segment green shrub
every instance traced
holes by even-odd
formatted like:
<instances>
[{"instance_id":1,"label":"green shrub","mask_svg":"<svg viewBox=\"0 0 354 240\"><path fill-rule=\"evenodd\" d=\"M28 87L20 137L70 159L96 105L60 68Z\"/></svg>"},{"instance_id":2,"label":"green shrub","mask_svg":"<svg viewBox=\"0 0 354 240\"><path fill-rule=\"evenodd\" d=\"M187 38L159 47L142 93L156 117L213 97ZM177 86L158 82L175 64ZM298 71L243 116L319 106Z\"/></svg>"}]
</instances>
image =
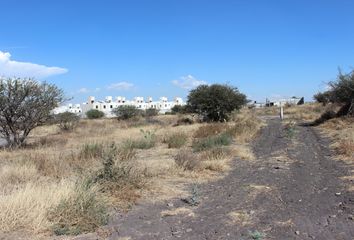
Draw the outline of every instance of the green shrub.
<instances>
[{"instance_id":1,"label":"green shrub","mask_svg":"<svg viewBox=\"0 0 354 240\"><path fill-rule=\"evenodd\" d=\"M52 228L53 232L57 235L77 235L83 233L91 232L95 231L98 227L102 225L107 224L108 216L107 211L107 207L103 200L99 198L96 190L90 186L81 183L77 185L75 194L66 199L61 201L59 205L49 211L48 216L49 220L53 223Z\"/></svg>"},{"instance_id":2,"label":"green shrub","mask_svg":"<svg viewBox=\"0 0 354 240\"><path fill-rule=\"evenodd\" d=\"M230 145L232 141L232 136L231 138L230 134L224 133L214 136L212 136L205 138L199 139L193 142L193 146L194 151L202 151L213 148L213 147L224 146Z\"/></svg>"},{"instance_id":3,"label":"green shrub","mask_svg":"<svg viewBox=\"0 0 354 240\"><path fill-rule=\"evenodd\" d=\"M168 148L180 148L186 144L188 137L185 133L175 133L170 135L165 139L165 143L169 144L168 145Z\"/></svg>"},{"instance_id":4,"label":"green shrub","mask_svg":"<svg viewBox=\"0 0 354 240\"><path fill-rule=\"evenodd\" d=\"M147 117L157 116L159 114L159 110L154 108L150 108L145 110L145 114L143 114Z\"/></svg>"},{"instance_id":5,"label":"green shrub","mask_svg":"<svg viewBox=\"0 0 354 240\"><path fill-rule=\"evenodd\" d=\"M184 106L180 105L175 105L175 106L171 108L171 113L174 114L178 114L176 113L183 114L184 114L188 112L187 106L185 104Z\"/></svg>"},{"instance_id":6,"label":"green shrub","mask_svg":"<svg viewBox=\"0 0 354 240\"><path fill-rule=\"evenodd\" d=\"M86 112L86 114L87 118L90 119L98 119L104 117L105 114L103 114L105 113L96 109L92 109Z\"/></svg>"},{"instance_id":7,"label":"green shrub","mask_svg":"<svg viewBox=\"0 0 354 240\"><path fill-rule=\"evenodd\" d=\"M191 90L188 96L187 105L188 108L191 112L199 114L207 121L217 121L221 122L229 119L229 114L233 111L239 109L248 102L245 95L239 92L237 88L228 85L214 84L211 85L200 85L195 89Z\"/></svg>"},{"instance_id":8,"label":"green shrub","mask_svg":"<svg viewBox=\"0 0 354 240\"><path fill-rule=\"evenodd\" d=\"M136 108L135 106L131 105L123 105L116 108L113 111L113 113L117 116L118 120L125 120L130 119L137 118L141 116L142 116L142 111Z\"/></svg>"},{"instance_id":9,"label":"green shrub","mask_svg":"<svg viewBox=\"0 0 354 240\"><path fill-rule=\"evenodd\" d=\"M77 126L80 119L80 117L74 113L68 112L64 112L62 113L57 114L54 116L54 120L58 125L61 131L70 131L74 130Z\"/></svg>"}]
</instances>

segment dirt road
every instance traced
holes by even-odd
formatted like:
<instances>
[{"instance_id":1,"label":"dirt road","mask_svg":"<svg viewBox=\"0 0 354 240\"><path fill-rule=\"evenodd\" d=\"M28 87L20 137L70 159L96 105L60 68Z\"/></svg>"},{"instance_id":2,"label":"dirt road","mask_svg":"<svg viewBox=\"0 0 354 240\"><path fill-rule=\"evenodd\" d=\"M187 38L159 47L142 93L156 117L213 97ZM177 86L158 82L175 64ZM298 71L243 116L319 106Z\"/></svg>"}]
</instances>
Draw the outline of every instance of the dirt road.
<instances>
[{"instance_id":1,"label":"dirt road","mask_svg":"<svg viewBox=\"0 0 354 240\"><path fill-rule=\"evenodd\" d=\"M272 119L252 147L258 159L253 161L234 160L233 165L233 170L224 178L216 182L198 186L195 190L194 197L200 203L194 206L179 199L161 204L153 205L141 203L126 215L118 216L111 224L113 232L109 239L137 239L141 240L156 239L186 239L205 240L228 239L232 240L261 239L311 239L330 240L341 239L350 240L354 239L354 223L353 219L354 201L354 193L346 190L350 182L345 182L341 178L349 175L352 169L343 163L332 159L327 140L319 137L313 128L297 126L295 130L291 135L283 129L279 120ZM180 214L160 214L164 211L178 209Z\"/></svg>"}]
</instances>

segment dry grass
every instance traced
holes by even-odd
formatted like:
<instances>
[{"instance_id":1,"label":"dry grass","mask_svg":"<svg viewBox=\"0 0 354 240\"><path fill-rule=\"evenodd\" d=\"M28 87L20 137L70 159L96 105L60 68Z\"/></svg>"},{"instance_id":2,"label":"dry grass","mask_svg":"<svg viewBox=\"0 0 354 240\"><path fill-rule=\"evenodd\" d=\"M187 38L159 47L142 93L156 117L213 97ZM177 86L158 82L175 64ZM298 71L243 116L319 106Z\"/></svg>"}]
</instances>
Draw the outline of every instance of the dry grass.
<instances>
[{"instance_id":1,"label":"dry grass","mask_svg":"<svg viewBox=\"0 0 354 240\"><path fill-rule=\"evenodd\" d=\"M30 146L22 149L0 151L0 227L2 232L25 231L39 234L52 230L58 234L75 233L91 231L104 222L99 216L103 211L93 211L101 208L103 201L108 212L113 208L128 208L141 196L151 201L156 201L184 195L186 184L212 180L229 169L230 160L235 156L247 159L252 158L252 154L247 145L242 143L251 141L260 127L260 122L254 125L246 121L258 121L253 116L247 118L246 113L242 113L242 118L227 124L216 124L225 130L224 126L236 127L238 123L244 126L254 126L253 131L248 127L243 131L239 129L234 139L239 139L237 144L232 144L225 147L214 147L206 149L197 153L192 151L193 134L201 128L206 130L209 125L197 123L190 125L172 126L177 122L178 116L160 116L147 120L141 119L138 125L110 119L82 120L73 132L61 133L56 126L46 126L38 127L31 135L29 139ZM117 148L113 159L112 176L107 178L105 174L106 164L102 159L106 156L107 148L112 142ZM149 139L153 138L154 144L141 148L127 143ZM77 186L91 178L89 188L78 191ZM78 228L73 228L77 222L86 223ZM174 158L179 155L182 160L180 164ZM167 145L166 136L173 138ZM81 210L75 203L81 201ZM177 148L183 145L183 151ZM153 137L148 134L153 133Z\"/></svg>"},{"instance_id":2,"label":"dry grass","mask_svg":"<svg viewBox=\"0 0 354 240\"><path fill-rule=\"evenodd\" d=\"M166 210L161 212L161 216L164 217L180 215L185 215L191 217L195 217L195 215L193 211L191 209L183 207L179 207L181 208L177 208L172 210Z\"/></svg>"},{"instance_id":3,"label":"dry grass","mask_svg":"<svg viewBox=\"0 0 354 240\"><path fill-rule=\"evenodd\" d=\"M0 194L0 228L3 232L7 232L26 229L27 231L40 232L48 230L50 228L51 224L47 217L48 211L53 207L59 204L60 201L69 197L73 192L73 185L70 181L48 182L30 182L19 188L12 191L6 195Z\"/></svg>"},{"instance_id":4,"label":"dry grass","mask_svg":"<svg viewBox=\"0 0 354 240\"><path fill-rule=\"evenodd\" d=\"M193 137L196 138L205 138L218 135L219 134L225 131L225 129L227 126L227 124L223 123L209 123L211 124L206 124L201 126L194 132Z\"/></svg>"},{"instance_id":5,"label":"dry grass","mask_svg":"<svg viewBox=\"0 0 354 240\"><path fill-rule=\"evenodd\" d=\"M336 118L330 120L319 126L319 128L333 140L332 147L338 154L340 159L344 160L351 164L354 164L354 118Z\"/></svg>"},{"instance_id":6,"label":"dry grass","mask_svg":"<svg viewBox=\"0 0 354 240\"><path fill-rule=\"evenodd\" d=\"M231 224L235 224L244 226L249 225L252 223L252 218L251 214L246 211L233 211L228 214L229 219L230 217L231 223Z\"/></svg>"}]
</instances>

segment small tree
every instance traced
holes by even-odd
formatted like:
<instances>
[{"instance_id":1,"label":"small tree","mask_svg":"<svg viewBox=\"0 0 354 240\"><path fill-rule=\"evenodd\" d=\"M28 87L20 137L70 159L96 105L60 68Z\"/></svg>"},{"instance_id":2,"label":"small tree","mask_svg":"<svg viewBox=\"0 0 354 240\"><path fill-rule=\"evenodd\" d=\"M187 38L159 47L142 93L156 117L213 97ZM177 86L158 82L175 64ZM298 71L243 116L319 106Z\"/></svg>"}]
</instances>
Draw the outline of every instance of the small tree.
<instances>
[{"instance_id":1,"label":"small tree","mask_svg":"<svg viewBox=\"0 0 354 240\"><path fill-rule=\"evenodd\" d=\"M118 107L114 109L113 108L113 113L117 116L118 120L125 120L134 118L138 117L142 115L142 111L136 108L135 106L131 105L123 105Z\"/></svg>"},{"instance_id":2,"label":"small tree","mask_svg":"<svg viewBox=\"0 0 354 240\"><path fill-rule=\"evenodd\" d=\"M188 108L192 112L200 114L209 121L224 121L229 119L229 115L232 111L237 110L247 103L247 100L245 95L239 92L237 88L228 85L214 84L209 86L207 85L201 85L196 88L189 93L187 102Z\"/></svg>"},{"instance_id":3,"label":"small tree","mask_svg":"<svg viewBox=\"0 0 354 240\"><path fill-rule=\"evenodd\" d=\"M86 114L87 118L92 119L98 119L104 117L105 114L103 114L105 113L96 109L92 109L86 112Z\"/></svg>"},{"instance_id":4,"label":"small tree","mask_svg":"<svg viewBox=\"0 0 354 240\"><path fill-rule=\"evenodd\" d=\"M77 125L80 119L80 117L74 113L68 112L64 112L62 113L56 114L54 117L55 122L58 124L59 128L63 131L72 131Z\"/></svg>"},{"instance_id":5,"label":"small tree","mask_svg":"<svg viewBox=\"0 0 354 240\"><path fill-rule=\"evenodd\" d=\"M13 147L21 146L30 132L36 127L46 122L50 115L50 111L63 101L63 91L54 85L46 83L39 83L33 79L9 78L7 79L0 79L0 135L6 139L8 144Z\"/></svg>"}]
</instances>

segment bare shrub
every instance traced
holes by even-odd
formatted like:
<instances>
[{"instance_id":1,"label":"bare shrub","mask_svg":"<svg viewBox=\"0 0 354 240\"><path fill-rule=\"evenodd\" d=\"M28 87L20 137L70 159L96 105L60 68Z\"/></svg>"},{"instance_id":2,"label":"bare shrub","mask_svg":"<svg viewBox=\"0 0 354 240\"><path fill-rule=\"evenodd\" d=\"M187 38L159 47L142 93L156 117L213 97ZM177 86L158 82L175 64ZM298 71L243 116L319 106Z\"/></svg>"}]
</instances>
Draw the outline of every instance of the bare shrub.
<instances>
[{"instance_id":1,"label":"bare shrub","mask_svg":"<svg viewBox=\"0 0 354 240\"><path fill-rule=\"evenodd\" d=\"M181 150L175 155L174 159L176 164L184 170L194 171L200 169L200 160L198 156L198 155L184 149L182 150Z\"/></svg>"}]
</instances>

